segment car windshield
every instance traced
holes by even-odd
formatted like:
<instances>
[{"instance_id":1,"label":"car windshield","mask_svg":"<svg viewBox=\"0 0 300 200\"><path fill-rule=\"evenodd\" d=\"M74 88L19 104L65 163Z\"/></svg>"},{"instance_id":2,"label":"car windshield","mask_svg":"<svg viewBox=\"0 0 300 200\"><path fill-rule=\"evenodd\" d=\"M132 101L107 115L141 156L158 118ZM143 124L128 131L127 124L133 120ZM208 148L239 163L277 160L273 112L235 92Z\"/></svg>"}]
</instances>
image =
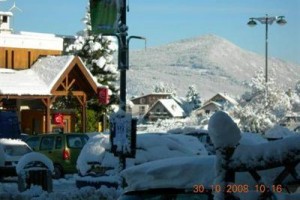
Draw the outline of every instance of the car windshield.
<instances>
[{"instance_id":1,"label":"car windshield","mask_svg":"<svg viewBox=\"0 0 300 200\"><path fill-rule=\"evenodd\" d=\"M86 136L72 135L68 135L67 138L67 143L69 148L81 148L87 143L88 137Z\"/></svg>"},{"instance_id":2,"label":"car windshield","mask_svg":"<svg viewBox=\"0 0 300 200\"><path fill-rule=\"evenodd\" d=\"M8 144L4 146L4 151L7 155L12 156L22 156L26 154L27 153L31 152L31 149L26 145L20 145Z\"/></svg>"}]
</instances>

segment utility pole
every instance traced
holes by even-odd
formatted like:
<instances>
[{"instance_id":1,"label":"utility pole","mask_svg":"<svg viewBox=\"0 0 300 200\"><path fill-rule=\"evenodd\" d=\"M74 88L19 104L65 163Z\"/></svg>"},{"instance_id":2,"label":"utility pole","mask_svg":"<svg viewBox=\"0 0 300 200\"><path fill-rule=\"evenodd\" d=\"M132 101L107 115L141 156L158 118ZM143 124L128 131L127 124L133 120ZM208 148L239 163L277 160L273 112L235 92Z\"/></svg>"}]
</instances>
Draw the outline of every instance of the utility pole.
<instances>
[{"instance_id":1,"label":"utility pole","mask_svg":"<svg viewBox=\"0 0 300 200\"><path fill-rule=\"evenodd\" d=\"M119 64L118 68L120 71L120 109L121 109L126 112L126 71L128 68L128 60L127 62L128 57L128 53L127 34L128 28L126 22L126 9L127 5L126 4L126 0L122 0L121 11L120 21L121 23L119 29L120 27L120 44L119 49L120 47Z\"/></svg>"}]
</instances>

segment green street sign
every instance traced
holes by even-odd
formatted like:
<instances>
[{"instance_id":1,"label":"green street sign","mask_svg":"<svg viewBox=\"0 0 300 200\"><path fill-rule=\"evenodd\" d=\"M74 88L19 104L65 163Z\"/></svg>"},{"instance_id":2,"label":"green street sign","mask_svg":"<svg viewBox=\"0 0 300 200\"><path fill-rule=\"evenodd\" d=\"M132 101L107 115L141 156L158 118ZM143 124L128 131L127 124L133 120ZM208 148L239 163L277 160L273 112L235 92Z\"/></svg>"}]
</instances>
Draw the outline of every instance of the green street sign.
<instances>
[{"instance_id":1,"label":"green street sign","mask_svg":"<svg viewBox=\"0 0 300 200\"><path fill-rule=\"evenodd\" d=\"M96 34L114 34L117 32L118 24L120 16L120 0L90 0L90 12L91 20L92 32Z\"/></svg>"}]
</instances>

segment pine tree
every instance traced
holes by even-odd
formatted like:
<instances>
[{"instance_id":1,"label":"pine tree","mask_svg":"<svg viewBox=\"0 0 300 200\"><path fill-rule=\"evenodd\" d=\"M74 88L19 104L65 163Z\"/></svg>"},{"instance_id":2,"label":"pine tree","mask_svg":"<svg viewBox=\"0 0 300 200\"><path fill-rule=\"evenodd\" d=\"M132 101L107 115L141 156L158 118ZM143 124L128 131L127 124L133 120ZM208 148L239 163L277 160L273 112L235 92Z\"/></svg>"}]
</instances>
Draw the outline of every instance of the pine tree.
<instances>
[{"instance_id":1,"label":"pine tree","mask_svg":"<svg viewBox=\"0 0 300 200\"><path fill-rule=\"evenodd\" d=\"M118 76L117 72L117 68L113 60L115 52L117 51L117 43L115 38L110 36L94 35L91 30L91 23L89 7L88 5L86 14L83 20L86 28L77 35L74 44L70 45L67 50L68 52L79 56L93 76L97 78L98 83L109 88L110 100L109 105L99 105L96 97L92 99L88 102L88 109L94 110L96 114L96 118L101 119L103 115L112 110L112 105L117 104L119 100L118 91L116 87L116 83Z\"/></svg>"},{"instance_id":2,"label":"pine tree","mask_svg":"<svg viewBox=\"0 0 300 200\"><path fill-rule=\"evenodd\" d=\"M188 90L186 96L186 103L184 105L184 110L189 114L194 110L200 107L201 105L201 101L199 93L197 92L195 87L196 86L192 85L188 87Z\"/></svg>"}]
</instances>

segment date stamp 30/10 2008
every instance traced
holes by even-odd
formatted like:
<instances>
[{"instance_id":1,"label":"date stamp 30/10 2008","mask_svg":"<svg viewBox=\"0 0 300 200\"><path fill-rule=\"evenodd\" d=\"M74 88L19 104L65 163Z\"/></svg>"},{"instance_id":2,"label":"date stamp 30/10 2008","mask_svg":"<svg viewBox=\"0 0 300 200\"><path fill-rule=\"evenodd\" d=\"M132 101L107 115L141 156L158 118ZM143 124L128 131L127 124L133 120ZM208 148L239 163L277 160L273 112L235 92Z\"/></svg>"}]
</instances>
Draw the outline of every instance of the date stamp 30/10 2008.
<instances>
[{"instance_id":1,"label":"date stamp 30/10 2008","mask_svg":"<svg viewBox=\"0 0 300 200\"><path fill-rule=\"evenodd\" d=\"M221 192L228 193L248 193L249 191L253 191L261 193L270 192L277 193L281 193L283 190L283 186L280 184L276 185L272 185L268 186L262 184L258 184L253 187L248 186L250 185L244 184L233 184L227 185L223 187L222 186L218 184L212 185L211 186L206 188L205 186L201 184L198 184L193 186L193 192L196 193L204 193L208 190L210 190L213 192L217 192L217 193Z\"/></svg>"}]
</instances>

